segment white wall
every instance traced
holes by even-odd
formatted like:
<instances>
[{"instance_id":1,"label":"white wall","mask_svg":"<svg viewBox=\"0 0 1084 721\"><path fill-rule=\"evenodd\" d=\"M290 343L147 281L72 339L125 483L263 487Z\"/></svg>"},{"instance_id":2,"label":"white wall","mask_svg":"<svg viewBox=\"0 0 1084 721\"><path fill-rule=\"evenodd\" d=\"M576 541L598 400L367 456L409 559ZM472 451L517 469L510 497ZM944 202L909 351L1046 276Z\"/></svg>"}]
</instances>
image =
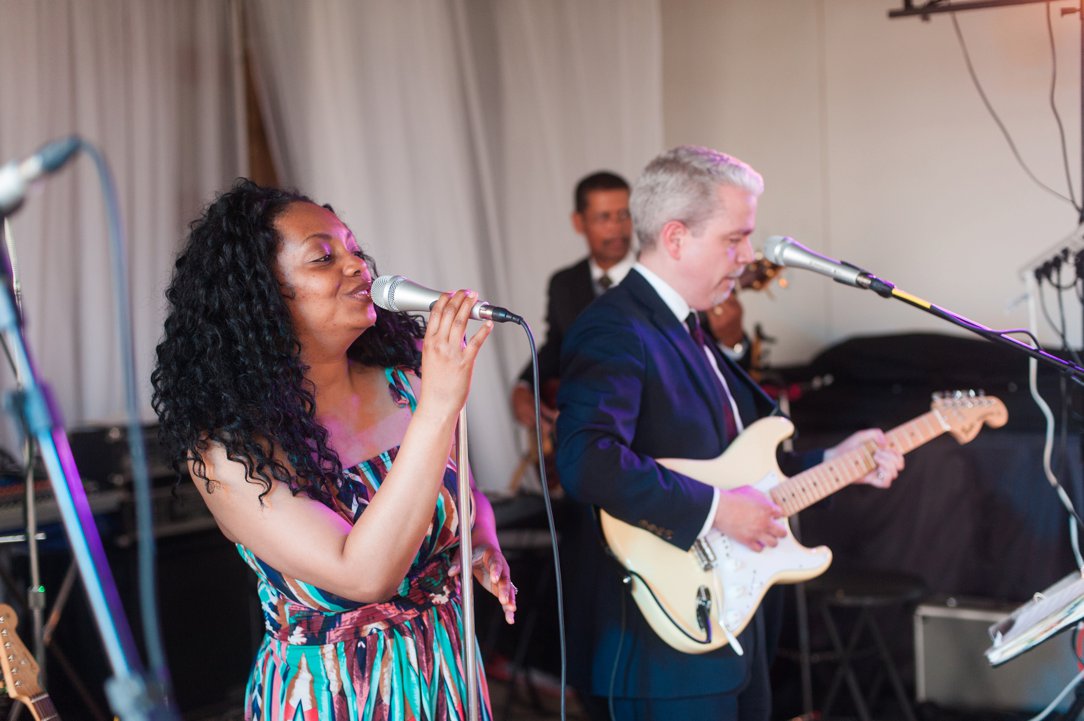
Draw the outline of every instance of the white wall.
<instances>
[{"instance_id":1,"label":"white wall","mask_svg":"<svg viewBox=\"0 0 1084 721\"><path fill-rule=\"evenodd\" d=\"M1077 227L1077 211L1032 183L1018 165L970 81L949 15L889 20L886 12L903 4L892 0L667 0L662 4L665 144L697 143L729 151L756 166L767 178L755 244L775 234L790 235L821 252L857 263L912 293L994 328L1027 325L1024 305L1008 314L1006 304L1024 290L1016 271ZM1066 187L1055 122L1048 103L1051 61L1043 4L959 13L958 19L981 82L1023 155L1038 177L1064 194ZM921 311L802 271L787 271L790 287L772 295L743 295L748 317L779 338L769 357L774 364L804 362L826 345L852 335L917 330L958 331ZM1079 18L1058 16L1058 3L1052 3L1058 77L1057 101L1067 133L1070 168L1080 182ZM1070 341L1080 344L1080 303L1071 304ZM1056 336L1046 329L1040 338L1052 344Z\"/></svg>"}]
</instances>

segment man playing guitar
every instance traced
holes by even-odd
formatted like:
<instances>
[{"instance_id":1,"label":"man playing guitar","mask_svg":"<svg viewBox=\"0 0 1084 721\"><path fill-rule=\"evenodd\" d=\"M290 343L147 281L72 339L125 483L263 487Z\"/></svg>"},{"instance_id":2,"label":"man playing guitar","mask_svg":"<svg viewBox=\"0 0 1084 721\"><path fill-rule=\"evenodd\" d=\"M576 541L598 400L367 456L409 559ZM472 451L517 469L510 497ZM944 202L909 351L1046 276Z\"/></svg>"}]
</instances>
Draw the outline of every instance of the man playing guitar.
<instances>
[{"instance_id":1,"label":"man playing guitar","mask_svg":"<svg viewBox=\"0 0 1084 721\"><path fill-rule=\"evenodd\" d=\"M652 160L633 188L629 206L641 248L639 261L621 284L600 297L577 318L563 343L557 425L557 463L563 487L581 509L596 508L685 551L713 530L755 552L774 546L786 535L781 506L749 484L721 490L657 463L666 458L709 459L719 457L745 427L774 411L774 405L741 369L704 338L694 311L705 311L726 300L754 255L750 242L763 183L758 173L741 161L707 148L679 147ZM605 556L595 527L588 526L583 538L594 532L595 541L579 543L577 565L594 568L593 581L566 604L589 617L584 635L569 633L569 658L585 657L589 664L588 690L602 709L609 705L616 719L691 718L768 720L770 708L763 615L760 611L733 642L706 654L684 654L659 639L630 601L616 564ZM901 452L888 446L881 430L859 431L833 449L783 460L783 470L801 470L857 449L872 448L863 482L886 488L904 465ZM595 522L585 511L584 524Z\"/></svg>"}]
</instances>

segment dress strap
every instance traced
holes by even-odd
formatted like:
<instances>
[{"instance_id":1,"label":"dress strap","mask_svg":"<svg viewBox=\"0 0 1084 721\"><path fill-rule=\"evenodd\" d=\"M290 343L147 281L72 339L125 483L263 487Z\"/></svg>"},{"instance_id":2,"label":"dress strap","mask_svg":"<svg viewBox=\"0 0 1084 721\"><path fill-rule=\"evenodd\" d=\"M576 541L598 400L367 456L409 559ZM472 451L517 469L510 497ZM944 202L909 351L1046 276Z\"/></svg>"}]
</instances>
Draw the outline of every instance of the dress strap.
<instances>
[{"instance_id":1,"label":"dress strap","mask_svg":"<svg viewBox=\"0 0 1084 721\"><path fill-rule=\"evenodd\" d=\"M401 406L409 406L411 413L416 410L417 402L414 392L406 373L402 368L392 368L390 367L385 369L385 374L389 384L389 388L396 403Z\"/></svg>"}]
</instances>

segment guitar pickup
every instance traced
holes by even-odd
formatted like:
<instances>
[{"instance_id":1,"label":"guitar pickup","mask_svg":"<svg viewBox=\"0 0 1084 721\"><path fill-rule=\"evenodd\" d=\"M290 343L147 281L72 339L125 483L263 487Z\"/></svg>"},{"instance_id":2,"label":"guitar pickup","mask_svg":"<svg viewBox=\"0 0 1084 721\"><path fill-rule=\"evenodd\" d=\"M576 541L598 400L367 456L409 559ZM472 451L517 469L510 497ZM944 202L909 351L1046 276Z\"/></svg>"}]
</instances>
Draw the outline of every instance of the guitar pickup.
<instances>
[{"instance_id":1,"label":"guitar pickup","mask_svg":"<svg viewBox=\"0 0 1084 721\"><path fill-rule=\"evenodd\" d=\"M691 549L698 563L703 571L708 571L714 568L717 563L717 557L711 545L704 539L697 539L694 543ZM707 591L702 586L701 589Z\"/></svg>"}]
</instances>

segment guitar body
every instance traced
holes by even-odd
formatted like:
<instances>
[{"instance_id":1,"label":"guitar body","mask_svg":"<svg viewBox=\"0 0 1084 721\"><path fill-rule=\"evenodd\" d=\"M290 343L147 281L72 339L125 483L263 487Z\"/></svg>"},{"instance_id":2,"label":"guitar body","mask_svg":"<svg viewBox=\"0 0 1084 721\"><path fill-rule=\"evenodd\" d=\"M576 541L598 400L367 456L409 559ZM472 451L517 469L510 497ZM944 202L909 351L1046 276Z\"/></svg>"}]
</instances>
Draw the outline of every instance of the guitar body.
<instances>
[{"instance_id":1,"label":"guitar body","mask_svg":"<svg viewBox=\"0 0 1084 721\"><path fill-rule=\"evenodd\" d=\"M765 593L775 584L801 582L820 575L831 565L832 553L827 547L808 548L797 542L783 518L787 533L776 547L755 552L713 530L706 539L715 562L708 568L694 548L687 552L638 527L623 522L604 512L600 512L603 533L611 550L625 568L642 576L652 588L634 577L631 587L632 596L653 630L672 647L687 653L707 653L728 644L729 637L737 637L752 619ZM659 459L658 464L724 491L748 484L767 494L785 478L774 459L777 445L793 433L793 423L781 417L769 417L756 422L739 435L723 455L711 460ZM706 639L708 633L699 625L697 607L704 588L710 596L711 643L700 643L688 638Z\"/></svg>"}]
</instances>

